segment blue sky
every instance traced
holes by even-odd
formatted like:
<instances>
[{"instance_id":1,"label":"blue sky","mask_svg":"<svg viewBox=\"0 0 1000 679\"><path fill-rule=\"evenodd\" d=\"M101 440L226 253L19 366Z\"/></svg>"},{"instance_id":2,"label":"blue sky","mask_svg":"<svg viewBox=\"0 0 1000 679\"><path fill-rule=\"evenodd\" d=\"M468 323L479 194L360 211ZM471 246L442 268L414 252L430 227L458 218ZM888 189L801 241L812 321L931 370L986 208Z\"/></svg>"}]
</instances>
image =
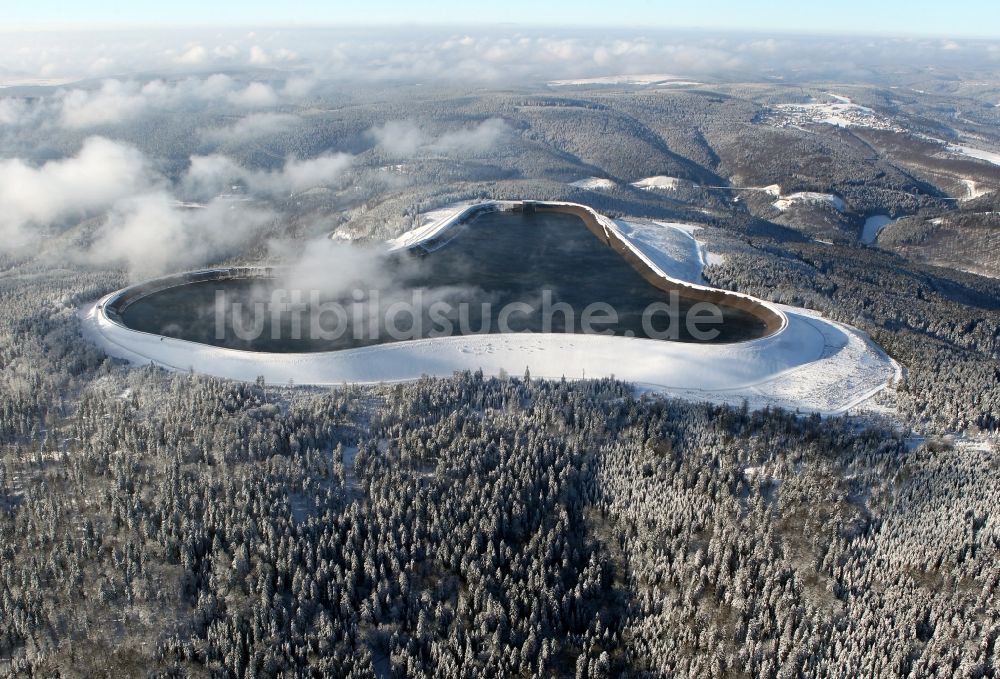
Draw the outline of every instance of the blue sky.
<instances>
[{"instance_id":1,"label":"blue sky","mask_svg":"<svg viewBox=\"0 0 1000 679\"><path fill-rule=\"evenodd\" d=\"M636 26L647 30L655 28L697 28L731 30L896 35L926 35L946 37L1000 37L1000 3L962 0L949 2L856 0L751 2L731 0L686 0L680 3L649 0L604 0L597 2L558 0L507 0L501 3L472 0L441 0L423 3L401 0L193 0L92 0L85 2L70 0L0 0L0 29L88 27L177 26L228 26L384 24L460 24L513 23L552 26Z\"/></svg>"}]
</instances>

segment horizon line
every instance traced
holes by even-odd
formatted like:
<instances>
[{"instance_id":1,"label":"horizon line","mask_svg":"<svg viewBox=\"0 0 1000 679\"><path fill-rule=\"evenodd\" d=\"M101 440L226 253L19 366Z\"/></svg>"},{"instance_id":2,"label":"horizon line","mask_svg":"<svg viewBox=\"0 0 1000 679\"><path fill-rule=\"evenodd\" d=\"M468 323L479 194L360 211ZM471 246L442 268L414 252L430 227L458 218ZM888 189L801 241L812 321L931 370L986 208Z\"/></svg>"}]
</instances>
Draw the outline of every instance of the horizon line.
<instances>
[{"instance_id":1,"label":"horizon line","mask_svg":"<svg viewBox=\"0 0 1000 679\"><path fill-rule=\"evenodd\" d=\"M652 33L688 33L801 37L817 36L847 38L918 39L993 41L1000 39L1000 34L978 34L962 32L949 34L917 31L881 32L877 30L849 32L833 29L802 28L726 27L694 25L659 25L655 26L627 23L618 24L523 22L424 22L413 20L402 22L263 22L213 23L179 22L170 24L138 22L86 23L82 22L9 25L0 27L0 34L85 33L141 31L146 32L168 32L190 30L388 30L425 29L453 30L460 29L473 30L496 29L586 31L630 31Z\"/></svg>"}]
</instances>

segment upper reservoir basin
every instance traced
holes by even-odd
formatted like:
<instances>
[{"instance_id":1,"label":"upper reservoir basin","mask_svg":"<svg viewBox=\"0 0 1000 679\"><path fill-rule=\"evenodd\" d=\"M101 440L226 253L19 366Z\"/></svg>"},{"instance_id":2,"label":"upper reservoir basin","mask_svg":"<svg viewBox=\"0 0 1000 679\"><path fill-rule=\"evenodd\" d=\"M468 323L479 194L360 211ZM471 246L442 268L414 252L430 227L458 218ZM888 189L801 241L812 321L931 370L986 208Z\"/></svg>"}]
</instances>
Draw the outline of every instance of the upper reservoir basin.
<instances>
[{"instance_id":1,"label":"upper reservoir basin","mask_svg":"<svg viewBox=\"0 0 1000 679\"><path fill-rule=\"evenodd\" d=\"M232 349L279 353L333 351L425 337L505 332L601 333L643 338L724 343L754 339L769 334L768 324L752 310L718 301L709 303L695 295L661 289L624 257L591 231L577 214L546 211L495 211L482 213L422 245L379 257L377 276L331 286L302 286L294 272L227 270L141 286L109 302L107 307L125 326L137 330ZM330 270L350 269L350 262L330 261Z\"/></svg>"}]
</instances>

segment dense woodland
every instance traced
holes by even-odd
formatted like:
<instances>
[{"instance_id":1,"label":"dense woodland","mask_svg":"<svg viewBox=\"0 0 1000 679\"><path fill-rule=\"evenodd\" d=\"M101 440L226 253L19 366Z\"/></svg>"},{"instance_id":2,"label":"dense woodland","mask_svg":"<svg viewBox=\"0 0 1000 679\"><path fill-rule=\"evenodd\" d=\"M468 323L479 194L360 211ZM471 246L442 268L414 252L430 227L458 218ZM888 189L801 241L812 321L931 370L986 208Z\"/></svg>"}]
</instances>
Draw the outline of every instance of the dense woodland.
<instances>
[{"instance_id":1,"label":"dense woodland","mask_svg":"<svg viewBox=\"0 0 1000 679\"><path fill-rule=\"evenodd\" d=\"M991 279L907 262L870 247L833 248L820 244L786 244L759 249L751 248L705 270L712 283L788 304L821 310L832 318L863 328L908 370L897 391L898 404L910 425L922 430L945 432L974 429L996 432L1000 424L1000 285Z\"/></svg>"},{"instance_id":2,"label":"dense woodland","mask_svg":"<svg viewBox=\"0 0 1000 679\"><path fill-rule=\"evenodd\" d=\"M6 621L0 652L9 673L89 677L97 673L244 676L698 676L926 676L934 673L992 677L1000 660L996 507L998 452L927 444L909 452L891 432L857 429L849 422L633 398L627 385L609 381L570 383L471 375L382 389L280 390L149 370L111 370L93 383L58 429L15 444L9 436L2 471L0 606Z\"/></svg>"},{"instance_id":3,"label":"dense woodland","mask_svg":"<svg viewBox=\"0 0 1000 679\"><path fill-rule=\"evenodd\" d=\"M284 389L117 366L78 343L74 302L122 283L113 277L52 278L44 285L4 283L3 460L0 466L0 610L5 623L0 645L0 666L7 675L317 676L831 676L994 676L1000 658L996 511L1000 451L930 439L914 448L892 431L835 420L635 398L629 386L611 381L570 383L469 375L384 388ZM48 300L27 316L17 302L29 293Z\"/></svg>"}]
</instances>

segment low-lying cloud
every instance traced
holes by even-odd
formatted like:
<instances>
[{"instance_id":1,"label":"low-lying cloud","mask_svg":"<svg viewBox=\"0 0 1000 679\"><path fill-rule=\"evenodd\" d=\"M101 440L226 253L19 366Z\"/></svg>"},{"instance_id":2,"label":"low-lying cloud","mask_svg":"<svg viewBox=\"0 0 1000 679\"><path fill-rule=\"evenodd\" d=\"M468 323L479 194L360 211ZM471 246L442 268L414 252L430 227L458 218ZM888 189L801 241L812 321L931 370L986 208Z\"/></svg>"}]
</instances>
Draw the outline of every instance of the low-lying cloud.
<instances>
[{"instance_id":1,"label":"low-lying cloud","mask_svg":"<svg viewBox=\"0 0 1000 679\"><path fill-rule=\"evenodd\" d=\"M51 81L101 77L124 72L157 72L171 75L261 69L282 70L307 80L431 81L510 83L645 73L672 73L689 76L740 74L741 78L779 76L805 78L830 75L877 74L880 68L941 66L998 67L1000 54L993 41L966 39L821 35L799 36L782 33L736 33L627 29L590 30L523 27L496 28L316 29L276 29L248 32L239 30L119 31L112 40L96 39L89 33L8 33L0 47L0 82ZM244 97L256 102L265 100L248 91Z\"/></svg>"},{"instance_id":2,"label":"low-lying cloud","mask_svg":"<svg viewBox=\"0 0 1000 679\"><path fill-rule=\"evenodd\" d=\"M250 170L221 155L194 157L181 184L173 186L141 152L128 144L92 136L70 157L34 165L20 159L0 160L0 252L22 254L89 217L100 218L85 240L64 254L79 263L101 266L127 266L135 276L148 276L174 269L200 265L234 253L260 238L263 229L274 221L274 212L252 198L286 195L338 182L351 162L351 156L344 154L325 155L310 159L289 159L279 171ZM225 196L234 181L242 182L249 196ZM189 198L194 192L202 203L182 203L176 195Z\"/></svg>"},{"instance_id":3,"label":"low-lying cloud","mask_svg":"<svg viewBox=\"0 0 1000 679\"><path fill-rule=\"evenodd\" d=\"M228 93L226 98L229 103L235 106L247 108L258 108L273 107L279 103L279 99L278 95L270 85L258 82L251 82L246 87Z\"/></svg>"},{"instance_id":4,"label":"low-lying cloud","mask_svg":"<svg viewBox=\"0 0 1000 679\"><path fill-rule=\"evenodd\" d=\"M204 206L194 208L181 206L164 190L123 199L113 206L91 246L82 256L82 260L94 265L127 267L134 277L144 277L215 260L235 253L250 240L259 236L261 232L273 219L273 214L268 210L225 199L215 199Z\"/></svg>"},{"instance_id":5,"label":"low-lying cloud","mask_svg":"<svg viewBox=\"0 0 1000 679\"><path fill-rule=\"evenodd\" d=\"M281 170L272 171L248 169L223 155L194 156L182 183L187 195L199 199L203 199L224 193L235 184L240 184L252 194L275 197L286 196L313 188L329 186L337 183L354 159L350 154L338 153L320 156L312 159L288 159Z\"/></svg>"},{"instance_id":6,"label":"low-lying cloud","mask_svg":"<svg viewBox=\"0 0 1000 679\"><path fill-rule=\"evenodd\" d=\"M219 100L239 93L238 84L227 75L217 74L203 79L191 78L174 83L169 83L159 79L145 82L111 79L104 80L97 89L68 89L60 91L56 97L59 107L59 120L63 126L70 128L85 128L118 123L135 118L151 110L175 110L194 104Z\"/></svg>"},{"instance_id":7,"label":"low-lying cloud","mask_svg":"<svg viewBox=\"0 0 1000 679\"><path fill-rule=\"evenodd\" d=\"M264 112L247 115L229 126L209 129L203 132L203 137L208 140L218 142L244 142L287 132L298 126L301 122L301 118L293 114Z\"/></svg>"},{"instance_id":8,"label":"low-lying cloud","mask_svg":"<svg viewBox=\"0 0 1000 679\"><path fill-rule=\"evenodd\" d=\"M436 153L459 156L482 154L494 148L505 134L510 133L510 127L500 118L491 118L471 127L466 127L445 131L436 135L429 132L413 120L404 120L390 121L382 125L371 128L368 133L375 142L377 148L389 156L400 158L412 157L421 153Z\"/></svg>"},{"instance_id":9,"label":"low-lying cloud","mask_svg":"<svg viewBox=\"0 0 1000 679\"><path fill-rule=\"evenodd\" d=\"M83 217L106 209L119 200L154 185L156 181L143 154L132 147L98 137L87 139L76 156L32 166L19 159L0 160L0 235L7 250L15 250L31 244L39 231L60 220Z\"/></svg>"},{"instance_id":10,"label":"low-lying cloud","mask_svg":"<svg viewBox=\"0 0 1000 679\"><path fill-rule=\"evenodd\" d=\"M0 98L0 125L42 124L46 122L68 129L81 130L126 123L153 112L171 112L194 111L213 106L241 111L273 108L282 104L293 103L309 93L316 82L308 78L292 77L279 86L257 81L242 82L222 73L204 77L192 77L174 81L159 79L144 81L112 78L103 80L94 88L71 87L58 89L51 97L32 99L12 97Z\"/></svg>"},{"instance_id":11,"label":"low-lying cloud","mask_svg":"<svg viewBox=\"0 0 1000 679\"><path fill-rule=\"evenodd\" d=\"M346 295L355 288L376 289L389 289L400 273L388 266L389 254L384 245L378 244L365 245L332 240L328 238L319 238L306 241L275 241L270 243L269 252L271 258L288 264L282 271L281 284L288 289L301 290L321 290L333 295L341 294Z\"/></svg>"}]
</instances>

